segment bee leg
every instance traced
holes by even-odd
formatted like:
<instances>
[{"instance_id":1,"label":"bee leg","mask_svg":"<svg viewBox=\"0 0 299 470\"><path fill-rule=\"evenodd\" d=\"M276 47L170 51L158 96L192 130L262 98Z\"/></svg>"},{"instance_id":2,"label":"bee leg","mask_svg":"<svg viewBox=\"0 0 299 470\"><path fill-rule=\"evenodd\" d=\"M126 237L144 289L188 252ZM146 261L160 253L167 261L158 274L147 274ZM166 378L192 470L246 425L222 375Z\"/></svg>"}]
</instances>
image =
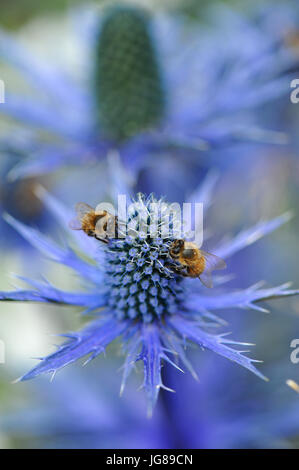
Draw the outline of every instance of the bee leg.
<instances>
[{"instance_id":1,"label":"bee leg","mask_svg":"<svg viewBox=\"0 0 299 470\"><path fill-rule=\"evenodd\" d=\"M96 237L94 238L106 244L108 244L108 240L101 238L95 235L94 237Z\"/></svg>"},{"instance_id":2,"label":"bee leg","mask_svg":"<svg viewBox=\"0 0 299 470\"><path fill-rule=\"evenodd\" d=\"M169 264L165 264L166 269L167 268L174 273L181 275L185 277L188 277L188 273L185 266L174 266Z\"/></svg>"}]
</instances>

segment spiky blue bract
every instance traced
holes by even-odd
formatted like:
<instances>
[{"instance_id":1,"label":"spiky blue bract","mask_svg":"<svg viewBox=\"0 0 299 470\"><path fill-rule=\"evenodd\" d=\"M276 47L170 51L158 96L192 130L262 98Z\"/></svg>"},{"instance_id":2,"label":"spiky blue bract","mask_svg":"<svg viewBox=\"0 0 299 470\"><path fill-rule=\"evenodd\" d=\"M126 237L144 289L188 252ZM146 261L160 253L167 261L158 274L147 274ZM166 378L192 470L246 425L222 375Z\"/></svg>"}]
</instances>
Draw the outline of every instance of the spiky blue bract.
<instances>
[{"instance_id":1,"label":"spiky blue bract","mask_svg":"<svg viewBox=\"0 0 299 470\"><path fill-rule=\"evenodd\" d=\"M103 352L106 346L123 333L128 327L130 323L118 321L115 317L110 316L106 321L101 320L94 322L87 328L78 333L70 333L64 336L69 337L69 342L60 347L56 352L48 356L46 360L42 360L39 365L34 368L22 377L22 380L27 380L33 378L41 373L52 372L54 373L61 368L77 360L78 358L90 355L88 360L92 359Z\"/></svg>"},{"instance_id":2,"label":"spiky blue bract","mask_svg":"<svg viewBox=\"0 0 299 470\"><path fill-rule=\"evenodd\" d=\"M203 162L208 162L209 150L221 149L242 142L285 143L285 136L278 132L271 132L272 122L260 123L260 106L288 93L291 79L288 72L294 65L294 59L283 44L277 44L258 22L254 23L228 7L218 6L212 13L214 26L187 27L178 18L153 15L151 35L147 20L137 7L117 9L107 16L104 9L99 16L94 10L94 25L89 25L87 34L79 33L79 40L83 42L93 67L85 57L80 58L85 65L83 78L67 76L53 65L44 64L22 48L10 34L0 30L0 59L11 66L33 87L31 99L7 90L5 103L1 105L0 112L16 123L14 134L19 135L19 125L32 131L32 141L23 162L11 170L9 177L16 179L53 171L65 165L79 165L105 158L111 149L117 149L122 159L134 174L150 164L153 157L162 158L175 156L182 162L187 160L201 170ZM80 26L84 31L84 16L81 9ZM121 17L120 28L113 23Z\"/></svg>"},{"instance_id":3,"label":"spiky blue bract","mask_svg":"<svg viewBox=\"0 0 299 470\"><path fill-rule=\"evenodd\" d=\"M160 388L167 388L168 384L163 382L163 363L168 363L180 370L180 363L190 371L193 376L197 377L188 359L185 348L189 341L235 362L263 378L263 374L255 368L253 359L249 358L239 349L250 344L229 339L218 329L223 327L223 321L217 315L221 309L241 307L263 310L257 303L269 299L298 294L298 290L290 290L287 285L271 288L262 288L261 284L242 290L232 291L215 288L208 293L198 279L186 279L173 271L173 260L168 256L169 246L173 239L171 232L163 237L161 229L168 204L163 200L156 200L153 196L147 197L139 194L128 212L128 233L118 233L124 238L113 239L106 245L74 231L74 236L80 241L80 251L86 242L86 252L83 258L67 245L61 247L34 229L30 228L6 215L6 220L35 247L51 259L74 270L84 281L85 290L68 292L53 286L47 281L34 281L23 278L32 288L0 293L0 300L43 302L82 306L85 313L93 314L96 318L83 330L67 335L70 339L51 355L46 357L31 371L24 376L23 381L46 372L53 372L87 355L87 361L101 353L110 342L117 338L121 339L126 357L123 368L122 391L135 362L142 361L144 365L144 385L150 414L157 400ZM273 230L286 221L288 217L282 216L238 235L231 241L231 250L226 244L225 253L226 257ZM150 205L155 202L160 209L155 236L145 231L133 236L143 223L148 221ZM59 222L63 221L61 204L48 195L46 191L39 189L38 193ZM209 198L205 182L198 194L205 194L207 205ZM136 213L140 217L136 223Z\"/></svg>"}]
</instances>

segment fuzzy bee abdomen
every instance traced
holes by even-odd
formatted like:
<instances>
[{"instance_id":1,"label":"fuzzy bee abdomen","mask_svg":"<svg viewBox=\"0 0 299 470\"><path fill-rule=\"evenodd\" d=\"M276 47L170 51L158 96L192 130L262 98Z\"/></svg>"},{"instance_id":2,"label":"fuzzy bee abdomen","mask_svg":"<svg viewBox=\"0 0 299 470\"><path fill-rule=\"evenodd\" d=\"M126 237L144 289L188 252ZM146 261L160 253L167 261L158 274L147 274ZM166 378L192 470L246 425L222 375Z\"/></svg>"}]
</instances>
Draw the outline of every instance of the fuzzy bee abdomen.
<instances>
[{"instance_id":1,"label":"fuzzy bee abdomen","mask_svg":"<svg viewBox=\"0 0 299 470\"><path fill-rule=\"evenodd\" d=\"M199 277L203 272L205 268L205 260L203 256L199 256L201 257L196 257L196 259L192 262L190 262L187 264L188 268L188 275L191 277Z\"/></svg>"}]
</instances>

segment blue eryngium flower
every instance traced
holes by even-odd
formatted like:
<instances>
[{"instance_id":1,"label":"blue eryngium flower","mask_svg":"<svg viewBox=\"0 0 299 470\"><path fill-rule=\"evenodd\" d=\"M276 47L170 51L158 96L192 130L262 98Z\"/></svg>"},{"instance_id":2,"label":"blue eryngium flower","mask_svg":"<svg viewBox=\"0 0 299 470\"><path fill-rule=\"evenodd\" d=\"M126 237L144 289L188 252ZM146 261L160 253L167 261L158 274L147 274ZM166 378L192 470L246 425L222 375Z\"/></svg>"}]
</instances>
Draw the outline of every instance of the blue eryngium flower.
<instances>
[{"instance_id":1,"label":"blue eryngium flower","mask_svg":"<svg viewBox=\"0 0 299 470\"><path fill-rule=\"evenodd\" d=\"M171 153L171 159L187 162L200 168L206 165L207 151L233 145L237 142L259 141L281 142L281 135L264 131L261 127L271 128L271 123L260 124L260 107L289 92L290 77L288 73L294 61L282 44L278 44L257 25L236 12L220 6L211 14L216 24L209 28L206 24L187 26L176 18L155 16L151 19L138 7L118 6L106 13L105 8L100 15L88 6L95 22L84 28L84 15L80 15L80 29L72 41L76 44L79 64L74 77L70 78L60 70L43 62L22 49L7 32L0 31L0 60L18 70L23 81L33 86L31 98L6 89L6 101L0 107L0 112L14 120L13 127L18 133L18 124L33 131L35 136L34 144L26 159L10 171L9 176L13 179L49 172L66 165L78 165L103 159L113 150L119 152L122 159L135 175L143 168L152 165L155 156L160 159Z\"/></svg>"},{"instance_id":2,"label":"blue eryngium flower","mask_svg":"<svg viewBox=\"0 0 299 470\"><path fill-rule=\"evenodd\" d=\"M6 211L24 223L37 225L39 227L43 227L47 226L47 219L44 215L42 204L38 197L35 194L34 189L38 182L37 177L29 178L13 182L7 180L6 176L10 169L20 162L26 154L26 148L23 147L24 140L19 141L11 136L14 141L10 146L8 140L0 145L0 212ZM1 250L12 244L16 247L20 244L22 247L25 241L0 218ZM9 147L9 154L6 152Z\"/></svg>"},{"instance_id":3,"label":"blue eryngium flower","mask_svg":"<svg viewBox=\"0 0 299 470\"><path fill-rule=\"evenodd\" d=\"M26 380L48 372L52 373L84 356L88 356L87 362L103 352L108 344L118 338L122 338L125 354L122 389L136 361L144 361L144 387L146 391L150 414L157 400L160 388L168 388L163 382L161 365L167 362L178 369L180 361L196 377L195 373L186 355L185 347L189 341L215 352L245 367L261 378L266 378L253 364L257 361L246 356L238 347L248 345L228 338L227 334L214 332L224 323L213 311L230 308L249 308L265 311L256 302L267 299L297 294L299 291L289 290L287 284L272 288L262 288L260 283L246 289L231 292L214 289L208 292L197 279L186 279L174 273L168 265L172 262L167 255L171 238L162 238L159 230L154 238L139 236L111 240L107 246L80 233L78 239L85 252L85 258L81 257L70 246L62 248L38 231L26 226L6 214L6 221L14 226L30 243L54 260L73 269L85 282L87 290L80 292L68 292L55 287L48 282L23 279L35 289L0 292L1 300L29 301L82 306L85 313L92 314L96 317L88 326L77 332L65 335L69 340L44 359L21 379ZM251 229L242 232L230 241L215 247L212 252L221 257L226 258L270 232L289 220L290 215L287 213L271 221L258 224ZM39 191L45 202L59 220L65 221L66 212L59 203L44 191ZM147 199L140 193L134 203L135 210L144 213L155 200L152 195ZM198 198L207 202L204 192L198 191ZM218 278L216 286L224 281Z\"/></svg>"}]
</instances>

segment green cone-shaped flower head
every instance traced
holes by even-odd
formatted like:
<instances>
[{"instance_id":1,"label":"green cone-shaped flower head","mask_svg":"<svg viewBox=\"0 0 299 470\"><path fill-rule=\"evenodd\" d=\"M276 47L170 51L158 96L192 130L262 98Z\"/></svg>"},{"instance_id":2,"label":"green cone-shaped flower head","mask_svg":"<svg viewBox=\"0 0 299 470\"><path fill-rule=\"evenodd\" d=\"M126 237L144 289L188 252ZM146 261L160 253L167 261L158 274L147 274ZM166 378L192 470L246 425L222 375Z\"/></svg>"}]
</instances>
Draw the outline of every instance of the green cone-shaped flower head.
<instances>
[{"instance_id":1,"label":"green cone-shaped flower head","mask_svg":"<svg viewBox=\"0 0 299 470\"><path fill-rule=\"evenodd\" d=\"M95 69L95 81L96 111L101 131L104 137L120 141L132 136L141 131L157 124L162 118L165 104L164 93L159 66L150 30L150 21L148 15L142 10L132 7L118 6L108 9L102 21L96 48Z\"/></svg>"}]
</instances>

